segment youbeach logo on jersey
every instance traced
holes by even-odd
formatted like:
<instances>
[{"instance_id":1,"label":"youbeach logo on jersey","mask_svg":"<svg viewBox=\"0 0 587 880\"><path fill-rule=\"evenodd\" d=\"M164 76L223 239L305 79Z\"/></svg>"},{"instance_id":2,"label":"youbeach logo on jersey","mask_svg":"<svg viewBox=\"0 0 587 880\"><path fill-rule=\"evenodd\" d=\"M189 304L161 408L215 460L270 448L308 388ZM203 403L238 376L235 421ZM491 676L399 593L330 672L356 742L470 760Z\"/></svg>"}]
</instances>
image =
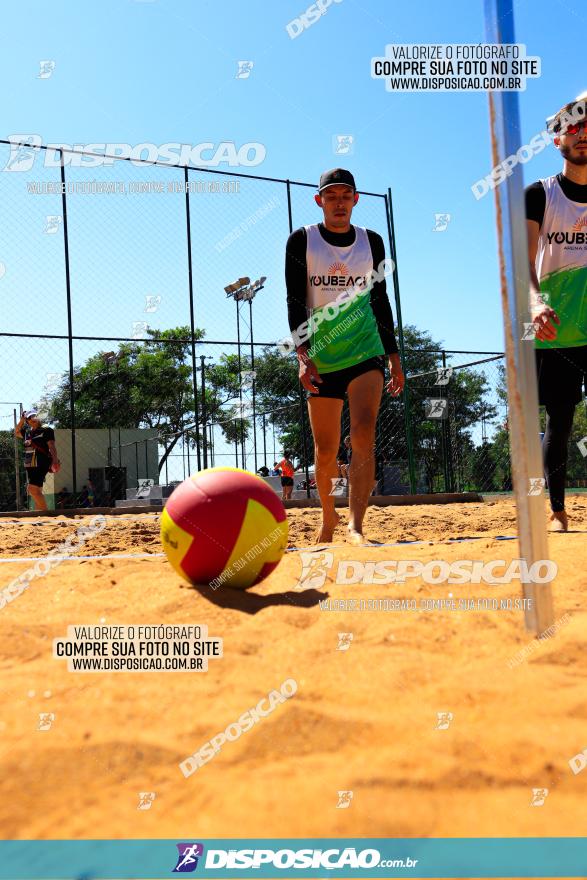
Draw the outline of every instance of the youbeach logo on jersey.
<instances>
[{"instance_id":1,"label":"youbeach logo on jersey","mask_svg":"<svg viewBox=\"0 0 587 880\"><path fill-rule=\"evenodd\" d=\"M587 244L587 215L577 220L571 228L571 231L552 231L545 234L549 245L556 244L565 244L570 245L577 244L582 245Z\"/></svg>"},{"instance_id":2,"label":"youbeach logo on jersey","mask_svg":"<svg viewBox=\"0 0 587 880\"><path fill-rule=\"evenodd\" d=\"M353 276L349 274L349 270L345 263L341 262L335 262L328 267L328 275L311 275L308 280L311 287L321 286L328 287L355 287L359 290L367 288L368 278L364 275Z\"/></svg>"},{"instance_id":3,"label":"youbeach logo on jersey","mask_svg":"<svg viewBox=\"0 0 587 880\"><path fill-rule=\"evenodd\" d=\"M355 281L359 279L361 283L345 286L338 284L331 286L342 286L343 288L334 301L327 304L313 313L309 319L301 324L289 337L285 337L277 342L277 348L280 353L285 355L289 354L299 346L308 341L320 324L337 318L340 312L346 309L360 296L369 295L372 283L379 282L392 275L395 269L395 261L386 258L363 280L363 276L356 276ZM310 276L315 279L330 278L346 279L348 277L344 273L338 274L339 268L332 274L334 267L346 266L342 263L336 263L329 266L329 276ZM322 285L322 280L314 283ZM362 283L365 279L366 285Z\"/></svg>"},{"instance_id":4,"label":"youbeach logo on jersey","mask_svg":"<svg viewBox=\"0 0 587 880\"><path fill-rule=\"evenodd\" d=\"M135 166L156 162L173 166L216 167L221 165L253 167L262 163L266 156L266 146L258 142L251 142L238 146L233 142L208 142L192 145L171 142L166 144L141 143L136 145L95 143L91 144L47 144L43 150L43 167L50 168L65 166L88 168L113 165L116 160L127 159ZM43 138L38 134L15 134L7 136L11 144L9 158L2 170L12 172L26 172L31 170L41 150Z\"/></svg>"}]
</instances>

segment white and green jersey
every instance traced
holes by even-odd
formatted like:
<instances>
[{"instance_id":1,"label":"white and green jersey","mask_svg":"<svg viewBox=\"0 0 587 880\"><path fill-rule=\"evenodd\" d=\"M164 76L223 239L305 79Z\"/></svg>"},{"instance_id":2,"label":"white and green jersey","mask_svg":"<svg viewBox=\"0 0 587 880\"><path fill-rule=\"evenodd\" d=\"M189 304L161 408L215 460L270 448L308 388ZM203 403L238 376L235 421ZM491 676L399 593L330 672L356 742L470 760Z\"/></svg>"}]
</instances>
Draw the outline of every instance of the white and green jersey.
<instances>
[{"instance_id":1,"label":"white and green jersey","mask_svg":"<svg viewBox=\"0 0 587 880\"><path fill-rule=\"evenodd\" d=\"M373 256L366 228L355 227L355 241L347 247L331 245L321 234L318 225L305 226L307 279L306 300L310 325L313 331L310 336L311 346L308 352L320 373L332 372L350 367L371 358L385 353L370 299L373 282Z\"/></svg>"},{"instance_id":2,"label":"white and green jersey","mask_svg":"<svg viewBox=\"0 0 587 880\"><path fill-rule=\"evenodd\" d=\"M536 340L537 348L566 348L587 345L587 204L571 201L563 192L557 178L554 176L541 180L546 196L545 212L539 235L536 262L536 269L544 302L556 311L560 319L556 340L551 341Z\"/></svg>"}]
</instances>

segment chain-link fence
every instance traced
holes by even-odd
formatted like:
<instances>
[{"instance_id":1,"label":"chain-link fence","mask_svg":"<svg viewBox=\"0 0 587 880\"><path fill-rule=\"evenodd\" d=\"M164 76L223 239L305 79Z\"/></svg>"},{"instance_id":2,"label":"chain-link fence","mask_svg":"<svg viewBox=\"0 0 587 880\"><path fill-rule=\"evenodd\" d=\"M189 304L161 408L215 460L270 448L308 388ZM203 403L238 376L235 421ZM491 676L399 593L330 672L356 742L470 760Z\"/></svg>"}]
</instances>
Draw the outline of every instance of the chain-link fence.
<instances>
[{"instance_id":1,"label":"chain-link fence","mask_svg":"<svg viewBox=\"0 0 587 880\"><path fill-rule=\"evenodd\" d=\"M271 466L288 452L300 469L297 483L307 486L312 477L313 443L295 358L281 354L276 342L288 334L283 264L286 238L296 226L321 220L313 185L238 173L118 159L107 162L87 153L0 144L0 190L6 218L0 229L0 276L4 318L0 341L3 368L0 408L0 508L13 509L27 506L21 449L12 430L23 409L34 407L54 427L62 470L47 477L45 491L51 506L92 505L132 501L142 486L170 487L203 467L227 464L254 470ZM511 489L502 355L498 353L452 352L431 348L413 328L402 328L390 191L361 194L352 221L382 233L395 268L388 282L407 379L406 391L399 400L383 394L376 435L377 476L381 493ZM341 442L350 429L346 403L341 418Z\"/></svg>"}]
</instances>

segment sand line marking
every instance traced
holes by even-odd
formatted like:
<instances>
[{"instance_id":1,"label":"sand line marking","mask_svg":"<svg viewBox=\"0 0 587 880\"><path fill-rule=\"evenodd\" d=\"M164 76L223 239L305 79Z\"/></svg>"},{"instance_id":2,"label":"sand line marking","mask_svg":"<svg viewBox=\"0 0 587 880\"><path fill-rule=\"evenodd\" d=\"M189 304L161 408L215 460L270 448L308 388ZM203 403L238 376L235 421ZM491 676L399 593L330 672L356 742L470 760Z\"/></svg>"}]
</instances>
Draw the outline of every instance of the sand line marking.
<instances>
[{"instance_id":1,"label":"sand line marking","mask_svg":"<svg viewBox=\"0 0 587 880\"><path fill-rule=\"evenodd\" d=\"M58 524L61 525L72 525L80 520L68 517L63 520L55 518L40 520L33 520L29 518L14 520L0 520L0 526L45 526ZM130 520L138 520L145 519L154 521L161 515L156 513L154 514L138 514L116 515L104 515L107 520L112 521L108 524L113 524L121 520L124 524Z\"/></svg>"},{"instance_id":2,"label":"sand line marking","mask_svg":"<svg viewBox=\"0 0 587 880\"><path fill-rule=\"evenodd\" d=\"M80 556L74 556L60 557L60 561L73 561L98 559L115 559L138 558L155 558L164 557L166 554L162 553L146 553L124 554L88 555ZM45 556L39 556L37 557L12 557L0 558L0 563L21 562L36 562L43 561L53 558Z\"/></svg>"},{"instance_id":3,"label":"sand line marking","mask_svg":"<svg viewBox=\"0 0 587 880\"><path fill-rule=\"evenodd\" d=\"M434 542L421 540L417 541L406 541L390 543L353 545L347 544L332 544L316 547L305 548L301 547L286 548L286 553L297 552L322 552L326 549L344 549L357 546L374 549L395 546L407 546L417 544L425 544L429 546L441 546ZM143 553L91 555L81 555L62 557L62 561L71 561L99 559L159 558L165 557L165 553L161 552L150 553L142 552ZM42 556L36 557L0 557L0 563L34 562L46 560L52 557ZM484 539L481 537L449 539L453 543L469 542ZM501 536L493 536L495 540L517 540L517 537Z\"/></svg>"}]
</instances>

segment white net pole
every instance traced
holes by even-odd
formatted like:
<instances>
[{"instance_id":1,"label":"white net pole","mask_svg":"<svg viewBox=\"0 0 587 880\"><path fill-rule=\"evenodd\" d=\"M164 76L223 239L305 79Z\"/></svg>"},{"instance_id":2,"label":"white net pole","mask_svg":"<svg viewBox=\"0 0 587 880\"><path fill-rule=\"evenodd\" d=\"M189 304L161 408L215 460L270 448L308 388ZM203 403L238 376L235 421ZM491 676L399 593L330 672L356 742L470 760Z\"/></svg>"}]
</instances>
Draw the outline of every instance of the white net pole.
<instances>
[{"instance_id":1,"label":"white net pole","mask_svg":"<svg viewBox=\"0 0 587 880\"><path fill-rule=\"evenodd\" d=\"M532 338L525 338L525 324L530 324L529 293L530 283L522 166L518 161L511 175L495 187L496 217L499 253L500 281L504 323L509 413L508 417L514 491L516 500L520 558L525 559L529 570L534 562L548 559L542 456L539 434L538 402L534 342ZM489 106L493 167L499 165L506 157L515 155L520 147L518 92L489 92ZM525 612L525 628L537 634L544 632L554 621L551 583L523 583L524 598L532 600L531 605ZM515 43L512 0L485 0L485 16L487 41L491 43Z\"/></svg>"}]
</instances>

